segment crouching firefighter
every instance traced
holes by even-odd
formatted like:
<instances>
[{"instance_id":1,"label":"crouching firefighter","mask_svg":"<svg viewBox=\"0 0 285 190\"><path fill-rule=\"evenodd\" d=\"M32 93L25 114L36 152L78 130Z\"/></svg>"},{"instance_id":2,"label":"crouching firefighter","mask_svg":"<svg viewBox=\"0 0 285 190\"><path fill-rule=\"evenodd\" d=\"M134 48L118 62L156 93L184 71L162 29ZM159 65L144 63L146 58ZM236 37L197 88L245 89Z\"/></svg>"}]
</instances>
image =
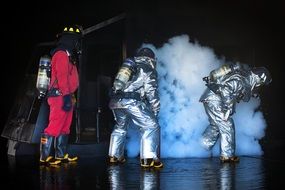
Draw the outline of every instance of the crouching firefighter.
<instances>
[{"instance_id":1,"label":"crouching firefighter","mask_svg":"<svg viewBox=\"0 0 285 190\"><path fill-rule=\"evenodd\" d=\"M78 87L79 83L79 78L76 64L80 51L82 32L81 27L77 26L69 26L64 28L63 32L58 37L57 47L51 51L51 79L48 92L47 93L47 101L50 107L49 120L49 124L45 129L41 137L40 152L40 163L51 165L58 164L65 162L76 161L79 157L71 157L67 152L68 139L70 132L70 127L72 122L74 105L76 101L74 94Z\"/></svg>"},{"instance_id":2,"label":"crouching firefighter","mask_svg":"<svg viewBox=\"0 0 285 190\"><path fill-rule=\"evenodd\" d=\"M159 146L159 126L157 118L160 107L160 101L158 91L158 86L155 55L151 49L147 48L141 48L133 58L127 58L123 63L115 78L109 106L113 113L116 124L115 125L110 138L109 155L109 161L111 164L124 163L126 160L124 156L124 149L126 141L127 131L129 123L131 122L139 128L141 134L140 149L140 155L141 167L146 168L152 167L161 168L163 165L158 156Z\"/></svg>"},{"instance_id":3,"label":"crouching firefighter","mask_svg":"<svg viewBox=\"0 0 285 190\"><path fill-rule=\"evenodd\" d=\"M209 150L213 148L213 147L220 136L220 158L221 162L238 162L239 158L235 154L235 129L234 122L232 117L235 112L235 107L237 103L241 101L248 102L251 97L257 97L259 89L268 84L272 81L269 71L263 67L255 67L251 68L246 65L240 64L227 64L211 72L209 76L204 78L207 87L200 99L203 104L209 120L209 125L204 132L201 140L202 142L202 146Z\"/></svg>"}]
</instances>

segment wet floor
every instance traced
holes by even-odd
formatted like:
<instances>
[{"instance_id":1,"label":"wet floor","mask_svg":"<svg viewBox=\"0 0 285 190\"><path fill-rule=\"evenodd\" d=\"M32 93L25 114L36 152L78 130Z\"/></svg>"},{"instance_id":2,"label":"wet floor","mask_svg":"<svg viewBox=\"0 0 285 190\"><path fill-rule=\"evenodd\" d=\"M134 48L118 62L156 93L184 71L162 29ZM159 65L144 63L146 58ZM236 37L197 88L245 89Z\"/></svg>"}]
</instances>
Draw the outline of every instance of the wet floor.
<instances>
[{"instance_id":1,"label":"wet floor","mask_svg":"<svg viewBox=\"0 0 285 190\"><path fill-rule=\"evenodd\" d=\"M39 165L36 158L29 156L24 156L10 157L1 156L2 186L12 188L37 189L61 189L65 190L74 189L112 189L116 190L133 189L140 189L147 190L154 189L171 190L176 189L180 190L199 189L235 189L239 190L248 189L282 189L285 184L285 166L284 161L273 160L260 157L241 157L240 162L236 164L220 163L218 158L202 158L162 159L164 165L164 169L141 169L139 165L139 160L135 158L128 159L125 164L111 166L107 164L105 157L81 157L77 163L70 164L63 164L58 167L47 167Z\"/></svg>"}]
</instances>

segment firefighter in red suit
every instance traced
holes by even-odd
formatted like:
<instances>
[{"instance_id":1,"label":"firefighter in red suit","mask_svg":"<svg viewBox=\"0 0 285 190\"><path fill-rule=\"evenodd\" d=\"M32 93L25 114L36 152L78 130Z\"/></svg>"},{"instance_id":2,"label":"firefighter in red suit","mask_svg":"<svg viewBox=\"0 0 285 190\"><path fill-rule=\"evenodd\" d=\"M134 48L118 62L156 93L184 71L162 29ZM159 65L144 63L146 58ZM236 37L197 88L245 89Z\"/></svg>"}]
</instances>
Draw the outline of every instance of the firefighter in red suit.
<instances>
[{"instance_id":1,"label":"firefighter in red suit","mask_svg":"<svg viewBox=\"0 0 285 190\"><path fill-rule=\"evenodd\" d=\"M82 31L79 26L72 26L70 27L65 27L58 40L57 47L51 51L52 60L51 61L51 81L47 95L48 99L47 100L50 107L49 122L48 126L45 129L41 137L40 156L40 163L51 165L58 164L65 162L76 161L78 157L71 157L67 152L68 138L73 115L73 111L75 100L74 94L78 87L79 83L79 78L76 64L80 50Z\"/></svg>"}]
</instances>

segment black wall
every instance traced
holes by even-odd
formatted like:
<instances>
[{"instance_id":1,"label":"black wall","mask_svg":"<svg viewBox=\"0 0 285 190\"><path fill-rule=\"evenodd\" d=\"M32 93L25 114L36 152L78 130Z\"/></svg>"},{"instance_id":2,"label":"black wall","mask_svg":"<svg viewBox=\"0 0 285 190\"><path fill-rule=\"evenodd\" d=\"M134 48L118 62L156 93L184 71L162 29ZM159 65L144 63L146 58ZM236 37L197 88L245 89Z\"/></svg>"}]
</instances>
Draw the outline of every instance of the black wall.
<instances>
[{"instance_id":1,"label":"black wall","mask_svg":"<svg viewBox=\"0 0 285 190\"><path fill-rule=\"evenodd\" d=\"M20 80L23 76L23 71L29 60L33 46L40 42L54 40L55 34L60 31L63 25L70 23L78 23L88 27L124 12L128 14L126 31L127 51L130 56L143 42L151 43L159 47L171 37L187 33L192 41L198 40L201 45L208 46L214 49L217 55L224 56L229 60L243 62L257 66L266 66L272 73L273 81L268 89L264 90L262 94L262 108L269 126L266 133L266 139L271 140L285 139L285 129L282 125L283 121L283 104L284 78L284 30L282 26L285 20L284 4L271 1L195 1L165 1L161 0L145 1L127 1L81 2L72 3L60 2L51 2L47 4L32 4L22 3L16 7L8 4L5 8L13 11L1 16L8 21L3 30L6 34L2 35L5 52L3 57L1 77L2 85L1 117L0 130L5 122Z\"/></svg>"}]
</instances>

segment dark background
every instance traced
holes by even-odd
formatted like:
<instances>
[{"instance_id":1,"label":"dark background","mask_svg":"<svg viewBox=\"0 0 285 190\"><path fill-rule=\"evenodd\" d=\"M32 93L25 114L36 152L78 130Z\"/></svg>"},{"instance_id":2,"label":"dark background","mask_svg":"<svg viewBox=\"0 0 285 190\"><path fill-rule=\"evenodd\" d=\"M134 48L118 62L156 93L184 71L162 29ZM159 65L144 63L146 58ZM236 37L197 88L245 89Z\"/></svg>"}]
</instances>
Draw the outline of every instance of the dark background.
<instances>
[{"instance_id":1,"label":"dark background","mask_svg":"<svg viewBox=\"0 0 285 190\"><path fill-rule=\"evenodd\" d=\"M22 2L7 2L7 5L2 5L2 47L1 82L1 116L0 130L2 131L21 80L25 73L25 69L29 61L34 46L39 42L53 41L57 33L61 31L63 26L70 24L81 24L84 29L124 12L130 15L129 19L130 25L126 30L128 30L129 39L135 39L128 47L129 54L143 42L149 42L158 47L162 46L169 38L183 34L189 35L191 41L198 41L201 45L213 48L217 56L223 56L228 60L241 62L256 66L265 66L270 70L273 80L269 87L263 90L261 95L262 101L262 110L268 125L263 142L268 145L284 145L285 133L283 104L284 98L284 54L284 35L285 7L281 2L252 0L236 1L165 1L161 0L145 1L133 1L129 0L121 1L98 0L89 2L79 1L73 2L65 1L52 1L32 3ZM1 142L6 141L2 137ZM4 10L8 12L4 14Z\"/></svg>"}]
</instances>

